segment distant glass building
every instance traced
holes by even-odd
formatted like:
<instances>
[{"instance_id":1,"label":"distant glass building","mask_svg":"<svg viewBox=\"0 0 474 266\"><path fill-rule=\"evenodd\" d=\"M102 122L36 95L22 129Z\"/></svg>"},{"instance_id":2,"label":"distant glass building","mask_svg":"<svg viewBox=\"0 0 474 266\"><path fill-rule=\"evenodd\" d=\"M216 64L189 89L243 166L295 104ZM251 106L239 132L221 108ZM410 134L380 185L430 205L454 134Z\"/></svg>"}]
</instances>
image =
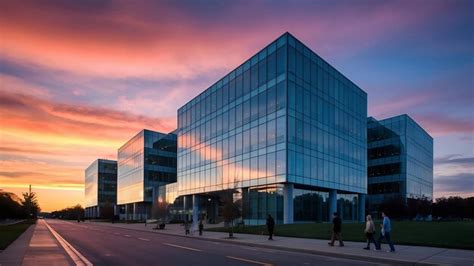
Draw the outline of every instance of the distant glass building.
<instances>
[{"instance_id":1,"label":"distant glass building","mask_svg":"<svg viewBox=\"0 0 474 266\"><path fill-rule=\"evenodd\" d=\"M367 158L366 145L367 96L365 92L290 34L286 33L280 37L178 110L178 167L177 171L178 193L184 197L184 210L193 206L195 220L198 214L214 221L219 220L219 205L226 193L232 194L233 200L242 205L243 221L247 224L263 224L268 213L279 223L287 223L311 221L328 221L332 212L338 211L344 220L359 220L364 218L365 196L367 192Z\"/></svg>"},{"instance_id":2,"label":"distant glass building","mask_svg":"<svg viewBox=\"0 0 474 266\"><path fill-rule=\"evenodd\" d=\"M377 120L371 117L367 120L368 148L367 152L368 162L368 201L372 211L376 211L379 204L388 199L394 197L401 197L405 200L426 197L432 200L433 194L433 139L426 131L407 115L400 115L382 120Z\"/></svg>"},{"instance_id":3,"label":"distant glass building","mask_svg":"<svg viewBox=\"0 0 474 266\"><path fill-rule=\"evenodd\" d=\"M113 216L117 200L117 161L102 159L96 159L90 166L86 168L85 173L85 218L98 218L103 216L105 209L113 213L108 214Z\"/></svg>"},{"instance_id":4,"label":"distant glass building","mask_svg":"<svg viewBox=\"0 0 474 266\"><path fill-rule=\"evenodd\" d=\"M165 134L144 129L141 131L118 150L118 161L117 202L120 206L120 218L130 220L141 220L151 218L151 207L153 199L153 192L158 186L176 182L176 146L177 142L175 133Z\"/></svg>"}]
</instances>

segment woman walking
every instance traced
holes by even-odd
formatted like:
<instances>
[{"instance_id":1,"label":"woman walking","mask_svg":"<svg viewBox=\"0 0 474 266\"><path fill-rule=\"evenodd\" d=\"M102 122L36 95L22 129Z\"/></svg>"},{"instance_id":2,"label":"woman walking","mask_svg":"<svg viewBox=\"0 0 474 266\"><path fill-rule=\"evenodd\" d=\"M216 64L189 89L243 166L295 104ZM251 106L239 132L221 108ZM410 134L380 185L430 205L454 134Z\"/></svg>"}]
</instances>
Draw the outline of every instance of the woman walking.
<instances>
[{"instance_id":1,"label":"woman walking","mask_svg":"<svg viewBox=\"0 0 474 266\"><path fill-rule=\"evenodd\" d=\"M376 248L377 248L377 244L374 238L375 230L375 226L373 221L371 215L367 215L366 217L366 221L365 232L367 240L367 247L366 247L363 249L370 250L370 243L374 243L375 247Z\"/></svg>"}]
</instances>

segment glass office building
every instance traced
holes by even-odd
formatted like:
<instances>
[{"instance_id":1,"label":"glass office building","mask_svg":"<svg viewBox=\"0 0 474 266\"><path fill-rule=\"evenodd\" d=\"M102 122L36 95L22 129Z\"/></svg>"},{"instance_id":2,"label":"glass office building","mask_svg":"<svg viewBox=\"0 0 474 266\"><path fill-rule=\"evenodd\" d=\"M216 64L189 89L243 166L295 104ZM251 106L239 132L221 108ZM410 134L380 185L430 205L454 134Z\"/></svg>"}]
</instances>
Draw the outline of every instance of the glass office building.
<instances>
[{"instance_id":1,"label":"glass office building","mask_svg":"<svg viewBox=\"0 0 474 266\"><path fill-rule=\"evenodd\" d=\"M117 161L102 159L96 159L85 171L85 218L95 218L102 217L102 210L105 208L109 208L114 211L117 201Z\"/></svg>"},{"instance_id":2,"label":"glass office building","mask_svg":"<svg viewBox=\"0 0 474 266\"><path fill-rule=\"evenodd\" d=\"M411 118L407 115L401 115L378 121L372 117L368 118L367 124L368 130L368 148L367 152L368 160L368 199L372 211L376 210L378 205L389 198L394 197L401 197L405 199L412 199L426 197L432 199L433 195L433 138L420 126Z\"/></svg>"},{"instance_id":3,"label":"glass office building","mask_svg":"<svg viewBox=\"0 0 474 266\"><path fill-rule=\"evenodd\" d=\"M178 110L178 192L191 200L185 200L185 208L191 205L199 208L199 213L209 216L203 203L217 198L225 192L232 193L234 200L242 205L243 221L247 224L263 224L268 213L273 215L278 223L287 223L311 221L328 221L331 213L337 211L347 220L363 219L365 195L367 191L366 123L367 115L367 94L288 32L280 37Z\"/></svg>"},{"instance_id":4,"label":"glass office building","mask_svg":"<svg viewBox=\"0 0 474 266\"><path fill-rule=\"evenodd\" d=\"M153 192L156 187L166 184L176 182L176 161L177 137L174 132L167 134L151 131L146 129L141 131L118 150L118 162L117 203L121 205L120 214L121 219L141 220L151 217L151 206L153 199Z\"/></svg>"}]
</instances>

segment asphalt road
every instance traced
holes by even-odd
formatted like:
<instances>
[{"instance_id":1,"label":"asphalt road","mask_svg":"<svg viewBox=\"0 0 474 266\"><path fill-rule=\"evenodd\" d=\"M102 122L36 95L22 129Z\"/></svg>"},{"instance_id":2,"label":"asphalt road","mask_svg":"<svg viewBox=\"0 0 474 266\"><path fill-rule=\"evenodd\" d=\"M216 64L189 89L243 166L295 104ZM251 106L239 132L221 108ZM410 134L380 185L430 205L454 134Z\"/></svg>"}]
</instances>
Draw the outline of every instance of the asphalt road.
<instances>
[{"instance_id":1,"label":"asphalt road","mask_svg":"<svg viewBox=\"0 0 474 266\"><path fill-rule=\"evenodd\" d=\"M145 232L93 224L74 223L56 220L48 220L48 224L94 265L209 265L224 265L228 266L235 265L374 265L374 263L317 255L238 245L192 239L149 232Z\"/></svg>"}]
</instances>

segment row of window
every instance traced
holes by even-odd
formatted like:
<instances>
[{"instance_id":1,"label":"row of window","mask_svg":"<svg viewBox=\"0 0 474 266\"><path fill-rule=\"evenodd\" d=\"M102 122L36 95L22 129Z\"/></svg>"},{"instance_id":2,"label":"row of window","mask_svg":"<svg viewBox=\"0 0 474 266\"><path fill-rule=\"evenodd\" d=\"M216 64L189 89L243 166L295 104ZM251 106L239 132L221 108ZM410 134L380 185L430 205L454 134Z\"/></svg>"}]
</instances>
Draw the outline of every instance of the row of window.
<instances>
[{"instance_id":1,"label":"row of window","mask_svg":"<svg viewBox=\"0 0 474 266\"><path fill-rule=\"evenodd\" d=\"M209 144L199 145L192 145L193 143L191 136L183 135L183 143L188 143L194 148L183 148L183 152L179 155L179 171L193 168L226 159L280 143L283 143L286 139L286 124L285 117L282 116L236 134Z\"/></svg>"},{"instance_id":2,"label":"row of window","mask_svg":"<svg viewBox=\"0 0 474 266\"><path fill-rule=\"evenodd\" d=\"M177 165L177 161L176 157L170 157L162 156L151 154L146 154L145 157L145 164L155 165L169 167L176 167Z\"/></svg>"},{"instance_id":3,"label":"row of window","mask_svg":"<svg viewBox=\"0 0 474 266\"><path fill-rule=\"evenodd\" d=\"M220 88L218 88L211 94L190 106L188 110L178 116L178 126L180 129L188 126L207 116L216 111L221 109L228 104L258 88L262 85L282 74L285 72L286 62L286 51L285 47L280 47L277 51L272 53L262 60L239 75L238 75Z\"/></svg>"},{"instance_id":4,"label":"row of window","mask_svg":"<svg viewBox=\"0 0 474 266\"><path fill-rule=\"evenodd\" d=\"M335 156L351 162L363 163L365 160L365 142L349 137L341 132L330 133L310 124L305 121L289 116L288 127L288 142L300 146L312 149L322 153L333 155Z\"/></svg>"},{"instance_id":5,"label":"row of window","mask_svg":"<svg viewBox=\"0 0 474 266\"><path fill-rule=\"evenodd\" d=\"M199 126L195 127L188 131L184 131L180 132L179 142L178 147L190 147L221 135L258 119L266 116L285 107L285 97L284 82L281 82L264 91L218 115Z\"/></svg>"},{"instance_id":6,"label":"row of window","mask_svg":"<svg viewBox=\"0 0 474 266\"><path fill-rule=\"evenodd\" d=\"M156 183L171 183L176 182L177 178L177 177L176 173L164 172L160 171L156 171L148 170L145 177L147 181L147 184L150 184L151 182Z\"/></svg>"},{"instance_id":7,"label":"row of window","mask_svg":"<svg viewBox=\"0 0 474 266\"><path fill-rule=\"evenodd\" d=\"M400 193L401 191L401 182L388 182L386 183L382 183L372 184L368 185L368 194L383 194Z\"/></svg>"},{"instance_id":8,"label":"row of window","mask_svg":"<svg viewBox=\"0 0 474 266\"><path fill-rule=\"evenodd\" d=\"M368 177L373 177L391 175L400 174L401 172L401 163L390 163L392 164L388 164L373 166L368 167Z\"/></svg>"},{"instance_id":9,"label":"row of window","mask_svg":"<svg viewBox=\"0 0 474 266\"><path fill-rule=\"evenodd\" d=\"M361 105L354 104L366 97L362 90L357 87L346 78L334 71L335 75L331 75L330 71L325 70L315 62L310 59L310 55L305 56L303 53L290 46L288 49L288 68L289 76L294 75L301 85L307 89L311 88L315 94L317 89L331 98L330 102L338 102L344 104L346 109L351 110L351 112L364 113L364 106L358 107ZM289 92L293 91L291 86L288 87ZM332 71L333 67L329 66L329 67Z\"/></svg>"},{"instance_id":10,"label":"row of window","mask_svg":"<svg viewBox=\"0 0 474 266\"><path fill-rule=\"evenodd\" d=\"M371 160L388 157L401 155L400 154L400 147L398 146L393 145L389 145L387 146L377 147L369 149L368 148L367 155L369 160Z\"/></svg>"},{"instance_id":11,"label":"row of window","mask_svg":"<svg viewBox=\"0 0 474 266\"><path fill-rule=\"evenodd\" d=\"M288 107L296 112L296 116L303 118L314 123L320 123L336 129L349 135L353 135L358 138L365 138L366 126L366 114L363 110L365 111L367 106L366 101L357 102L356 98L350 107L355 106L358 108L349 108L336 103L332 100L317 94L311 92L298 86L295 86L293 82L289 82L288 95ZM351 109L357 109L356 111L352 111Z\"/></svg>"},{"instance_id":12,"label":"row of window","mask_svg":"<svg viewBox=\"0 0 474 266\"><path fill-rule=\"evenodd\" d=\"M178 185L180 186L180 190L205 187L244 181L254 179L269 177L286 173L286 154L284 150L273 152L233 162L222 161L213 165L207 169L201 168L201 171L190 171L184 172L178 177L179 179Z\"/></svg>"}]
</instances>

